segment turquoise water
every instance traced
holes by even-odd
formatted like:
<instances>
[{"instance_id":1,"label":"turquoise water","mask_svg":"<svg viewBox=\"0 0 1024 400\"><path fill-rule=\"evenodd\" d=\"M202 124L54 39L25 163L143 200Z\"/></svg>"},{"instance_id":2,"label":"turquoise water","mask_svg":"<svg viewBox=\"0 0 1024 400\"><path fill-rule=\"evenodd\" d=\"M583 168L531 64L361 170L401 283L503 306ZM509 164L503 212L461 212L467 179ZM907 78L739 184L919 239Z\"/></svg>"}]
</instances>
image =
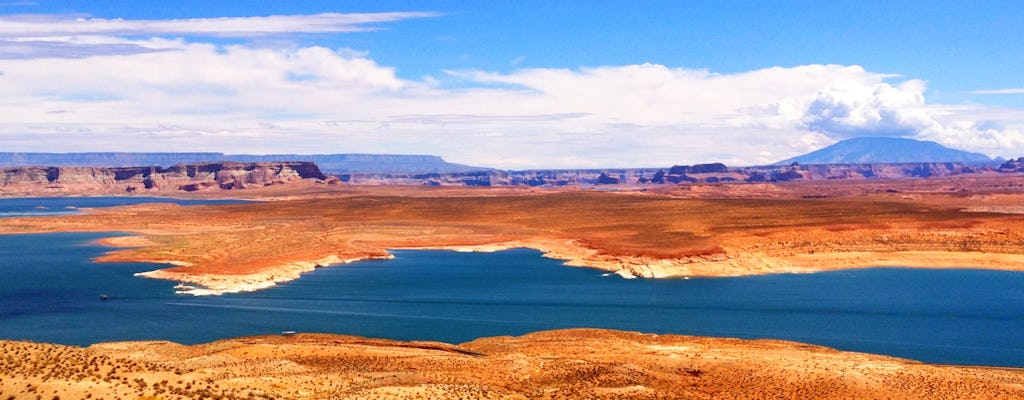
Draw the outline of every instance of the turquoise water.
<instances>
[{"instance_id":1,"label":"turquoise water","mask_svg":"<svg viewBox=\"0 0 1024 400\"><path fill-rule=\"evenodd\" d=\"M375 337L461 342L484 336L516 335L538 330L574 327L596 327L655 332L750 338L778 338L941 363L1024 366L1024 273L974 270L922 270L890 268L808 274L685 280L626 280L591 269L564 267L532 250L520 249L491 253L461 253L445 251L395 251L395 260L362 262L317 270L298 279L264 291L211 297L174 296L173 282L135 278L132 274L160 267L142 263L93 264L89 260L109 249L94 245L93 240L112 234L59 233L0 237L0 337L82 345L103 341L165 339L189 344L242 335L277 333L285 330L340 333ZM98 300L101 293L109 294L109 301Z\"/></svg>"}]
</instances>

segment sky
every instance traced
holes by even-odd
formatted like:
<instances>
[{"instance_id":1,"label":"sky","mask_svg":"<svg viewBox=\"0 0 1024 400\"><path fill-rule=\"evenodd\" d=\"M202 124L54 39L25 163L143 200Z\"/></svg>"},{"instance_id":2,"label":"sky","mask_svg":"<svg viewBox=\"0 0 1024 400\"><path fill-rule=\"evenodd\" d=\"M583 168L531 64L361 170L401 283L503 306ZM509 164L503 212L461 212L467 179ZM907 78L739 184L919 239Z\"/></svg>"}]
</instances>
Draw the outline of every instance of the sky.
<instances>
[{"instance_id":1,"label":"sky","mask_svg":"<svg viewBox=\"0 0 1024 400\"><path fill-rule=\"evenodd\" d=\"M511 169L649 167L712 162L743 166L771 163L854 137L877 136L916 138L995 157L1014 158L1024 155L1024 7L1020 1L614 1L152 1L0 0L0 151L45 152L114 151L213 151L229 153L358 153L433 154L458 163Z\"/></svg>"}]
</instances>

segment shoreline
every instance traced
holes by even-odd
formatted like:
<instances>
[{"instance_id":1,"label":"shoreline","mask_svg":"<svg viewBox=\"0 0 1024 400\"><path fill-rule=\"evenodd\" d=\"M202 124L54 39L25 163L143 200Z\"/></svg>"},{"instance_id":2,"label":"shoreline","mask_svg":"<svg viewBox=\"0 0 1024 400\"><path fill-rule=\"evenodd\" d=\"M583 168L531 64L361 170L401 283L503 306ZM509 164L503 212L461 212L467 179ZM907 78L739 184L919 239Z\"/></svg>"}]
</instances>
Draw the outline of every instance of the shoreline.
<instances>
[{"instance_id":1,"label":"shoreline","mask_svg":"<svg viewBox=\"0 0 1024 400\"><path fill-rule=\"evenodd\" d=\"M249 292L271 288L277 284L299 279L303 273L310 272L318 268L347 264L359 261L378 259L390 259L394 257L389 254L386 256L372 256L349 258L343 258L333 255L316 260L308 261L297 261L262 270L256 273L248 274L192 274L170 271L163 269L137 273L133 276L154 279L183 282L175 287L175 294L199 296L218 295L232 293ZM170 261L165 263L187 267L187 263ZM199 286L184 285L188 282Z\"/></svg>"},{"instance_id":2,"label":"shoreline","mask_svg":"<svg viewBox=\"0 0 1024 400\"><path fill-rule=\"evenodd\" d=\"M925 195L909 200L895 194L815 199L684 199L667 196L621 196L616 194L575 192L514 196L499 192L476 192L387 188L384 192L234 205L176 206L156 204L87 209L83 214L0 219L0 234L59 232L96 232L117 237L98 240L101 244L119 247L93 259L99 262L152 262L166 265L138 276L180 282L182 294L205 295L260 290L298 278L304 273L320 267L363 260L392 258L387 249L439 249L480 252L529 247L568 266L593 268L626 278L726 277L893 266L916 268L974 268L1024 271L1024 214L977 212L975 207L1019 206L1024 195Z\"/></svg>"},{"instance_id":3,"label":"shoreline","mask_svg":"<svg viewBox=\"0 0 1024 400\"><path fill-rule=\"evenodd\" d=\"M804 254L784 257L744 253L709 257L705 256L666 259L638 256L609 256L579 245L573 240L529 240L483 244L392 247L388 250L446 250L460 252L480 252L487 253L522 248L538 250L543 257L562 261L563 266L595 269L617 275L624 279L666 279L721 278L778 274L797 274L844 270L895 267L918 269L974 269L1024 272L1024 254L938 251L868 252L843 252ZM301 278L302 274L321 268L334 267L360 261L394 259L389 251L383 255L368 254L345 258L333 254L318 259L293 261L261 269L257 272L245 274L198 274L172 271L174 267L191 266L188 262L172 260L115 259L117 261L133 261L169 264L173 267L137 273L137 277L181 282L176 288L176 294L201 296L258 291ZM142 247L156 244L143 236L124 236L98 240L101 244L120 247ZM115 261L99 257L96 262Z\"/></svg>"}]
</instances>

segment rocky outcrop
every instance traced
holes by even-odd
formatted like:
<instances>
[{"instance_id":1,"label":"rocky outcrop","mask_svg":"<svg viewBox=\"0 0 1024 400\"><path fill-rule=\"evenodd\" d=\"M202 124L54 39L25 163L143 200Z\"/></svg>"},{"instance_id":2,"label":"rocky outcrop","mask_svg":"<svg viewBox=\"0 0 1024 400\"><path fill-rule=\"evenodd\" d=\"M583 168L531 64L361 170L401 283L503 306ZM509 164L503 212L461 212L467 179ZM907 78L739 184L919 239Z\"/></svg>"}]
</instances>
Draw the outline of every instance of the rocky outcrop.
<instances>
[{"instance_id":1,"label":"rocky outcrop","mask_svg":"<svg viewBox=\"0 0 1024 400\"><path fill-rule=\"evenodd\" d=\"M1016 172L1024 172L1024 157L1020 157L1015 160L1009 160L1004 163L998 167L998 171L1003 173Z\"/></svg>"},{"instance_id":2,"label":"rocky outcrop","mask_svg":"<svg viewBox=\"0 0 1024 400\"><path fill-rule=\"evenodd\" d=\"M243 163L233 162L181 164L165 168L156 166L144 167L15 167L2 169L2 188L4 192L33 193L45 189L53 193L66 193L70 194L93 193L181 191L190 192L204 190L232 190L272 185L307 179L325 181L328 177L321 172L315 163L305 162Z\"/></svg>"},{"instance_id":3,"label":"rocky outcrop","mask_svg":"<svg viewBox=\"0 0 1024 400\"><path fill-rule=\"evenodd\" d=\"M616 185L621 183L621 179L617 177L613 177L605 173L599 175L597 180L597 184L604 185Z\"/></svg>"},{"instance_id":4,"label":"rocky outcrop","mask_svg":"<svg viewBox=\"0 0 1024 400\"><path fill-rule=\"evenodd\" d=\"M488 186L492 187L503 186L556 187L571 186L639 184L649 183L651 176L657 176L657 170L649 169L585 169L581 170L539 170L505 171L496 170L455 173L409 174L361 173L347 173L337 175L341 182L358 185L415 185L438 186ZM664 177L664 170L660 175Z\"/></svg>"},{"instance_id":5,"label":"rocky outcrop","mask_svg":"<svg viewBox=\"0 0 1024 400\"><path fill-rule=\"evenodd\" d=\"M875 179L896 179L945 177L987 171L993 168L963 163L914 163L892 164L817 164L803 165L796 162L786 166L766 166L734 168L728 171L741 175L746 182L782 182L798 180L852 180ZM711 181L701 179L705 182Z\"/></svg>"},{"instance_id":6,"label":"rocky outcrop","mask_svg":"<svg viewBox=\"0 0 1024 400\"><path fill-rule=\"evenodd\" d=\"M779 171L772 174L772 181L780 182L804 179L804 175L795 167L793 167L788 170L784 171Z\"/></svg>"},{"instance_id":7,"label":"rocky outcrop","mask_svg":"<svg viewBox=\"0 0 1024 400\"><path fill-rule=\"evenodd\" d=\"M693 174L708 173L727 173L728 171L727 167L722 163L712 163L710 164L697 164L692 166L687 169L688 172Z\"/></svg>"},{"instance_id":8,"label":"rocky outcrop","mask_svg":"<svg viewBox=\"0 0 1024 400\"><path fill-rule=\"evenodd\" d=\"M329 177L320 170L317 164L309 162L279 162L257 163L229 162L182 164L169 167L154 166L105 168L83 167L21 167L0 169L3 186L31 185L48 188L59 193L74 185L114 188L121 192L232 190L285 183L298 179L315 179L327 184L504 187L508 186L537 187L651 185L790 182L788 181L898 179L944 177L981 172L996 173L1024 173L1024 157L996 166L982 166L964 163L846 164L808 164L792 163L782 166L729 167L721 163L678 165L665 169L581 169L504 171L500 170L483 170L462 172L398 173L363 172L344 173Z\"/></svg>"},{"instance_id":9,"label":"rocky outcrop","mask_svg":"<svg viewBox=\"0 0 1024 400\"><path fill-rule=\"evenodd\" d=\"M70 167L108 167L169 166L181 164L205 164L229 162L264 163L287 161L299 161L315 163L324 171L335 174L356 172L369 173L449 173L491 170L487 168L450 163L437 156L427 155L365 154L274 154L262 155L182 152L148 153L122 152L48 153L34 153L0 152L0 167L33 166Z\"/></svg>"},{"instance_id":10,"label":"rocky outcrop","mask_svg":"<svg viewBox=\"0 0 1024 400\"><path fill-rule=\"evenodd\" d=\"M416 185L439 186L516 186L549 187L605 185L646 185L708 183L762 183L813 180L836 180L895 179L944 177L986 171L1012 172L1017 171L1024 172L1024 158L1007 162L1000 168L963 163L852 164L816 164L806 165L795 163L783 166L729 167L721 163L686 165L676 165L666 169L589 169L500 171L496 170L455 173L405 174L367 173L349 173L337 175L342 182L358 185Z\"/></svg>"}]
</instances>

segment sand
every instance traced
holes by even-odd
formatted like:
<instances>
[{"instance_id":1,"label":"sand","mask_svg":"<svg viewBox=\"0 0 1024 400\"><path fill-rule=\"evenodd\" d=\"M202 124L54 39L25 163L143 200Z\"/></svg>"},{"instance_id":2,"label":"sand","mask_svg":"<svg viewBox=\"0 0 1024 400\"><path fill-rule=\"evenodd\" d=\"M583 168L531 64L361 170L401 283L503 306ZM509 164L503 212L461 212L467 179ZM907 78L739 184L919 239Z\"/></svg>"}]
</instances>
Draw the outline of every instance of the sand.
<instances>
[{"instance_id":1,"label":"sand","mask_svg":"<svg viewBox=\"0 0 1024 400\"><path fill-rule=\"evenodd\" d=\"M6 359L0 365L0 395L17 399L58 398L187 399L197 398L250 399L648 399L670 398L703 399L813 398L820 399L867 398L930 399L1014 399L1024 397L1024 370L930 365L904 359L839 351L824 347L774 340L744 340L584 329L536 332L525 336L484 338L460 345L430 342L403 342L336 335L306 334L236 338L189 347L167 342L124 342L99 344L85 348L23 342L0 341Z\"/></svg>"}]
</instances>

